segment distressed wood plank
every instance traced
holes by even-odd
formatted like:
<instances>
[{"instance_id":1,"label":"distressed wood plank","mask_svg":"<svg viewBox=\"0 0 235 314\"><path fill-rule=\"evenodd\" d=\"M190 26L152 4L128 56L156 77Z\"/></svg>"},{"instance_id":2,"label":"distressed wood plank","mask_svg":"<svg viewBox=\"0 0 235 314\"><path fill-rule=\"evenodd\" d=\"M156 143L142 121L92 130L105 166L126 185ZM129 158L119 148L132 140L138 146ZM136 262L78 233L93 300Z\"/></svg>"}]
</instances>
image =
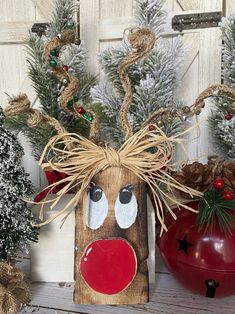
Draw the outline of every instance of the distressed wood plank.
<instances>
[{"instance_id":1,"label":"distressed wood plank","mask_svg":"<svg viewBox=\"0 0 235 314\"><path fill-rule=\"evenodd\" d=\"M200 0L177 0L177 2L183 11L192 10L198 10L200 7Z\"/></svg>"},{"instance_id":2,"label":"distressed wood plank","mask_svg":"<svg viewBox=\"0 0 235 314\"><path fill-rule=\"evenodd\" d=\"M107 199L109 211L101 227L94 229L88 227L84 219L87 215L87 198L84 197L84 202L76 208L76 230L75 241L77 249L75 263L75 283L74 299L77 304L127 304L144 303L148 302L148 275L147 260L149 252L148 246L147 206L147 197L146 184L142 181L132 172L126 168L110 167L109 168L97 174L92 180L96 186L101 188ZM82 257L86 247L92 242L98 239L111 239L109 238L124 239L130 244L136 255L136 275L126 288L118 293L109 295L100 293L94 290L87 284L82 275L80 266ZM127 228L118 227L116 217L115 206L118 195L122 188L129 185L133 185L133 193L138 201L137 215L131 226ZM115 179L115 185L112 183Z\"/></svg>"},{"instance_id":3,"label":"distressed wood plank","mask_svg":"<svg viewBox=\"0 0 235 314\"><path fill-rule=\"evenodd\" d=\"M43 314L57 314L72 313L107 314L157 314L214 314L218 313L218 308L220 313L234 314L235 302L235 296L222 299L210 299L193 294L178 284L170 274L162 273L157 273L157 279L156 284L150 285L150 301L147 305L125 306L74 305L72 300L73 296L73 284L66 284L59 286L59 283L47 283L41 284L35 283L31 284L31 294L32 298L31 305L35 307L35 314L38 306L42 307L38 313ZM19 265L22 270L29 273L29 261L25 258Z\"/></svg>"},{"instance_id":4,"label":"distressed wood plank","mask_svg":"<svg viewBox=\"0 0 235 314\"><path fill-rule=\"evenodd\" d=\"M200 33L196 32L197 33L184 34L183 39L184 45L187 52L186 56L186 60L184 63L180 73L181 73L181 77L183 77L189 69L193 62L196 56L199 52L199 43Z\"/></svg>"},{"instance_id":5,"label":"distressed wood plank","mask_svg":"<svg viewBox=\"0 0 235 314\"><path fill-rule=\"evenodd\" d=\"M81 39L85 41L88 53L87 58L88 56L88 67L89 71L93 73L98 70L98 62L97 57L99 50L99 26L98 28L99 22L99 0L80 0L80 21L81 19L80 28L80 33Z\"/></svg>"},{"instance_id":6,"label":"distressed wood plank","mask_svg":"<svg viewBox=\"0 0 235 314\"><path fill-rule=\"evenodd\" d=\"M14 0L1 0L0 3L0 13L1 11L0 18L0 22L4 22L23 21L30 21L35 19L35 7L31 0L22 0L18 1Z\"/></svg>"},{"instance_id":7,"label":"distressed wood plank","mask_svg":"<svg viewBox=\"0 0 235 314\"><path fill-rule=\"evenodd\" d=\"M41 306L45 308L57 309L74 313L108 314L131 314L154 313L183 313L187 314L194 313L218 313L218 307L221 313L232 314L234 313L235 299L234 297L223 299L207 299L207 298L192 294L180 286L170 275L164 274L157 274L157 285L150 285L150 302L144 305L128 306L109 306L76 305L72 303L73 287L74 286L66 285L60 288L58 284L31 284L32 299L31 304L35 306Z\"/></svg>"},{"instance_id":8,"label":"distressed wood plank","mask_svg":"<svg viewBox=\"0 0 235 314\"><path fill-rule=\"evenodd\" d=\"M25 39L28 34L28 32L31 28L34 23L40 21L22 21L18 22L4 22L0 23L0 44L15 44L24 43Z\"/></svg>"},{"instance_id":9,"label":"distressed wood plank","mask_svg":"<svg viewBox=\"0 0 235 314\"><path fill-rule=\"evenodd\" d=\"M133 0L128 1L126 0L118 0L120 1L114 0L100 0L100 19L112 18L125 17L129 17L133 15Z\"/></svg>"},{"instance_id":10,"label":"distressed wood plank","mask_svg":"<svg viewBox=\"0 0 235 314\"><path fill-rule=\"evenodd\" d=\"M223 0L223 1L225 5L226 15L228 15L235 11L235 1L233 0Z\"/></svg>"},{"instance_id":11,"label":"distressed wood plank","mask_svg":"<svg viewBox=\"0 0 235 314\"><path fill-rule=\"evenodd\" d=\"M19 313L24 314L31 314L29 313L38 314L71 314L69 313L73 314L71 313L73 312L63 311L56 309L46 308L34 306L27 306ZM80 312L76 312L76 314L86 314L81 312ZM73 313L75 313L74 311Z\"/></svg>"},{"instance_id":12,"label":"distressed wood plank","mask_svg":"<svg viewBox=\"0 0 235 314\"><path fill-rule=\"evenodd\" d=\"M121 18L109 19L104 19L100 21L99 28L99 36L100 40L108 40L113 39L111 40L118 39L122 39L123 37L124 30L130 27L134 23L134 19L130 17L119 17Z\"/></svg>"},{"instance_id":13,"label":"distressed wood plank","mask_svg":"<svg viewBox=\"0 0 235 314\"><path fill-rule=\"evenodd\" d=\"M37 16L38 14L41 18L45 18L46 19L50 18L52 12L54 7L55 0L32 0L35 6L37 11Z\"/></svg>"}]
</instances>

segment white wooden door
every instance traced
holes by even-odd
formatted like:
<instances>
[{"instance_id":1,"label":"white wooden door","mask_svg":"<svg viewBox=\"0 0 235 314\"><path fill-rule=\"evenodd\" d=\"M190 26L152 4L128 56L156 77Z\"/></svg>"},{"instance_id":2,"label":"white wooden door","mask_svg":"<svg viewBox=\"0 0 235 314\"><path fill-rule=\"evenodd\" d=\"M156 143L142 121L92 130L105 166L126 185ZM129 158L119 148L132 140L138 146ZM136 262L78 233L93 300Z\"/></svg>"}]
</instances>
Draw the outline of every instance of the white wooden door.
<instances>
[{"instance_id":1,"label":"white wooden door","mask_svg":"<svg viewBox=\"0 0 235 314\"><path fill-rule=\"evenodd\" d=\"M25 49L24 44L25 39L28 35L29 30L35 22L43 22L48 21L53 5L53 0L0 0L0 67L1 71L0 90L0 105L4 107L7 102L7 95L15 95L21 92L27 93L32 102L35 98L35 94L27 77L27 66ZM25 152L23 163L33 182L38 187L40 183L39 167L31 154L30 148L25 139L20 137L21 142L24 146Z\"/></svg>"},{"instance_id":2,"label":"white wooden door","mask_svg":"<svg viewBox=\"0 0 235 314\"><path fill-rule=\"evenodd\" d=\"M221 79L221 33L219 27L209 28L191 30L187 30L182 33L183 39L187 54L187 58L185 63L183 66L181 81L178 92L179 99L182 99L186 105L191 105L201 91L202 91L210 85L216 83L220 83ZM201 124L187 135L188 140L187 148L189 161L192 162L196 160L203 162L207 162L207 156L213 153L214 147L213 149L212 139L209 130L207 121L206 121L211 109L208 100L207 104L196 122L196 119L191 119L187 124L188 128L197 122ZM223 11L223 0L167 0L166 5L168 10L171 12L170 17L175 14L184 14L198 12L204 12ZM178 149L177 155L179 160L185 160L185 155ZM173 31L172 36L176 35L178 33Z\"/></svg>"}]
</instances>

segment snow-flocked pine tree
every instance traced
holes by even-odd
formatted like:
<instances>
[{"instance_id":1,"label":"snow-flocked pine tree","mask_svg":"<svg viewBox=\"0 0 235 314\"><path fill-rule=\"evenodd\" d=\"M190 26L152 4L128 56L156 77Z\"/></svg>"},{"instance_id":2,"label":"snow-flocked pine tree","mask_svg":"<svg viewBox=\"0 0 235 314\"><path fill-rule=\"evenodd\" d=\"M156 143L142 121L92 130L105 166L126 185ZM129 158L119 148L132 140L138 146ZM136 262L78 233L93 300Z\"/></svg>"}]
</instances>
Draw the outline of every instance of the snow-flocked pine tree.
<instances>
[{"instance_id":1,"label":"snow-flocked pine tree","mask_svg":"<svg viewBox=\"0 0 235 314\"><path fill-rule=\"evenodd\" d=\"M74 5L74 0L56 0L54 10L52 13L51 20L46 31L46 35L40 36L36 34L30 33L28 40L26 41L27 55L27 59L29 66L28 74L38 98L41 112L56 118L68 131L86 135L88 134L88 126L84 119L75 119L73 114L62 110L58 100L63 87L63 83L59 81L57 77L51 73L51 67L45 59L44 50L46 43L57 36L61 32L67 29L75 30L77 22L73 19L77 8ZM80 88L76 96L81 103L85 106L90 100L90 88L95 84L95 78L88 71L86 65L86 53L85 44L82 40L80 44L72 44L64 46L60 51L58 56L54 57L59 67L65 66L69 75L76 76L80 82ZM21 131L29 140L32 145L33 155L38 159L49 140L56 132L50 125L43 124L38 127L33 129L28 127L26 122L27 116L20 116L20 117L8 119L8 125L13 129L17 131Z\"/></svg>"},{"instance_id":2,"label":"snow-flocked pine tree","mask_svg":"<svg viewBox=\"0 0 235 314\"><path fill-rule=\"evenodd\" d=\"M37 241L38 231L32 226L33 218L30 208L27 205L25 198L29 198L33 191L32 185L24 169L21 165L21 161L23 154L23 150L15 136L4 127L3 123L5 118L2 110L0 107L0 260L7 260L16 257L19 251L25 251L31 241Z\"/></svg>"},{"instance_id":3,"label":"snow-flocked pine tree","mask_svg":"<svg viewBox=\"0 0 235 314\"><path fill-rule=\"evenodd\" d=\"M209 120L211 126L212 132L215 138L219 145L218 146L220 153L225 155L232 159L235 159L235 119L234 115L229 112L229 106L231 105L227 99L219 97L215 97L214 101L216 108L213 112ZM223 43L222 48L222 72L224 83L235 90L235 13L227 17L222 18L221 26L222 34L222 39Z\"/></svg>"},{"instance_id":4,"label":"snow-flocked pine tree","mask_svg":"<svg viewBox=\"0 0 235 314\"><path fill-rule=\"evenodd\" d=\"M162 8L165 0L136 0L137 9L135 19L135 24L129 26L148 27L153 30L156 36L156 43L154 48L151 53L139 62L129 67L128 72L132 85L133 97L133 101L130 111L130 119L135 130L138 130L142 122L148 118L157 108L179 105L179 101L176 98L176 90L179 80L179 71L184 59L184 49L181 39L177 37L170 40L162 37L166 18L166 13ZM118 114L119 108L124 96L123 90L118 73L118 67L121 60L124 57L130 52L130 48L128 44L124 39L118 47L107 49L100 54L99 59L104 75L102 75L99 83L91 89L91 95L94 102L102 104L102 106L107 118L103 125L103 130L105 134L112 134L114 140L118 146L123 142L123 133L118 120ZM180 121L176 119L172 123L166 118L163 122L165 132L169 135L177 132L180 127Z\"/></svg>"}]
</instances>

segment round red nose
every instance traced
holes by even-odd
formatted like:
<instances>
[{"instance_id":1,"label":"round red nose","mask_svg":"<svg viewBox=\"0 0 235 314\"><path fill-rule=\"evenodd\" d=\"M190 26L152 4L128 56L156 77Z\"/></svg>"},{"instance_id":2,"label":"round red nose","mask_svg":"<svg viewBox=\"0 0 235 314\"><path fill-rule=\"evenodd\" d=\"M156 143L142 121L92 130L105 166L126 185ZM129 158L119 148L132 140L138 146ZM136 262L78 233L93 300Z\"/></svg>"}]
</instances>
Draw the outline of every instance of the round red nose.
<instances>
[{"instance_id":1,"label":"round red nose","mask_svg":"<svg viewBox=\"0 0 235 314\"><path fill-rule=\"evenodd\" d=\"M136 275L137 267L137 262L136 255L133 248L126 240L114 238L112 239L100 239L90 243L85 250L81 260L81 273L87 284L94 290L101 293L110 295L118 293L125 289L132 281Z\"/></svg>"}]
</instances>

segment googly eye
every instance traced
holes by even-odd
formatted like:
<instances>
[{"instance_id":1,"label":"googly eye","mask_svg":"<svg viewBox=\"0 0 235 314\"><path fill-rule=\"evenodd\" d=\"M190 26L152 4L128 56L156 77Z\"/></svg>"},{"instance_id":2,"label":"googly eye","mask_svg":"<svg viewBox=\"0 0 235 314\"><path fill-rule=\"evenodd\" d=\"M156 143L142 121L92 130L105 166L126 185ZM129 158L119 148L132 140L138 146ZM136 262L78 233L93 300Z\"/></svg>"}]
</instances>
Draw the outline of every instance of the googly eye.
<instances>
[{"instance_id":1,"label":"googly eye","mask_svg":"<svg viewBox=\"0 0 235 314\"><path fill-rule=\"evenodd\" d=\"M93 183L91 183L88 193L87 212L86 218L86 222L87 226L93 230L95 230L99 228L103 225L105 219L106 219L108 212L108 202L104 192L101 187L97 186Z\"/></svg>"},{"instance_id":2,"label":"googly eye","mask_svg":"<svg viewBox=\"0 0 235 314\"><path fill-rule=\"evenodd\" d=\"M129 228L135 221L137 216L137 208L138 206L136 198L133 192L133 187L132 185L128 185L120 190L119 195L115 203L115 214L116 220L120 228L125 229Z\"/></svg>"}]
</instances>

